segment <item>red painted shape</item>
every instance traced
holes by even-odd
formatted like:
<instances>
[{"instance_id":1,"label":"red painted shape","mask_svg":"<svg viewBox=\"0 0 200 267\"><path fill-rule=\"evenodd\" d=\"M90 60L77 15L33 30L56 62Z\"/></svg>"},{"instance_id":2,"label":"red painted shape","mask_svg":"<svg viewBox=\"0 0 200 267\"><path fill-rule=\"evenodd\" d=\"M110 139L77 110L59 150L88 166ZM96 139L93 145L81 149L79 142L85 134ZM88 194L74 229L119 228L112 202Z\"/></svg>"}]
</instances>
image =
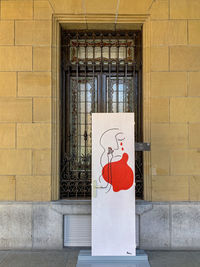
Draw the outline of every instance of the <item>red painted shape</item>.
<instances>
[{"instance_id":1,"label":"red painted shape","mask_svg":"<svg viewBox=\"0 0 200 267\"><path fill-rule=\"evenodd\" d=\"M124 150L123 146L122 148L122 152Z\"/></svg>"},{"instance_id":2,"label":"red painted shape","mask_svg":"<svg viewBox=\"0 0 200 267\"><path fill-rule=\"evenodd\" d=\"M121 160L120 160L116 162L112 162L105 165L102 170L102 175L105 181L109 183L113 186L113 191L116 192L117 192L121 190L127 190L133 185L134 177L133 171L127 163L129 157L127 153L124 153Z\"/></svg>"},{"instance_id":3,"label":"red painted shape","mask_svg":"<svg viewBox=\"0 0 200 267\"><path fill-rule=\"evenodd\" d=\"M121 141L120 145L122 146L123 144Z\"/></svg>"}]
</instances>

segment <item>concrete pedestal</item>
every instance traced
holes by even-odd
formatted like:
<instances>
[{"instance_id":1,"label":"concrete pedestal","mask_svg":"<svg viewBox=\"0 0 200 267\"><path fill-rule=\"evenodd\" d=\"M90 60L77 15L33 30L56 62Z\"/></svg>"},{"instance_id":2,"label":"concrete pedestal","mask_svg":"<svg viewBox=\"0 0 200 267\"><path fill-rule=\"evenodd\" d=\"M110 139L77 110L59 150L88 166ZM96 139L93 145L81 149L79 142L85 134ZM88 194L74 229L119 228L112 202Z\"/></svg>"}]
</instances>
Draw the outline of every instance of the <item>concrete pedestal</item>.
<instances>
[{"instance_id":1,"label":"concrete pedestal","mask_svg":"<svg viewBox=\"0 0 200 267\"><path fill-rule=\"evenodd\" d=\"M136 255L137 256L91 256L91 250L81 250L79 254L77 263L76 267L115 267L113 266L122 267L150 267L150 265L148 261L148 257L146 253L142 250L137 250Z\"/></svg>"}]
</instances>

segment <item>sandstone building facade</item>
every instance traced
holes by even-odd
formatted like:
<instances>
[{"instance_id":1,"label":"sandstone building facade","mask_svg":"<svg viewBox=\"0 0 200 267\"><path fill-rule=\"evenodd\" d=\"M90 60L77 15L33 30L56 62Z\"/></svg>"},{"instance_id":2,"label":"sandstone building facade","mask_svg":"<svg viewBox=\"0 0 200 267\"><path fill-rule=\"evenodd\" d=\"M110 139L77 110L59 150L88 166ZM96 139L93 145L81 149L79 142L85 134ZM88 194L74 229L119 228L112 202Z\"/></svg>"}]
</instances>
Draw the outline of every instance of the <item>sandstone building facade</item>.
<instances>
[{"instance_id":1,"label":"sandstone building facade","mask_svg":"<svg viewBox=\"0 0 200 267\"><path fill-rule=\"evenodd\" d=\"M143 71L143 140L151 144L151 151L144 152L144 199L137 201L137 213L138 247L153 249L200 249L199 219L200 205L200 41L200 0L47 0L1 0L0 5L0 202L0 249L55 248L62 248L64 243L63 216L90 216L90 200L60 200L59 190L60 172L59 168L60 94L60 28L72 30L106 30L142 30Z\"/></svg>"}]
</instances>

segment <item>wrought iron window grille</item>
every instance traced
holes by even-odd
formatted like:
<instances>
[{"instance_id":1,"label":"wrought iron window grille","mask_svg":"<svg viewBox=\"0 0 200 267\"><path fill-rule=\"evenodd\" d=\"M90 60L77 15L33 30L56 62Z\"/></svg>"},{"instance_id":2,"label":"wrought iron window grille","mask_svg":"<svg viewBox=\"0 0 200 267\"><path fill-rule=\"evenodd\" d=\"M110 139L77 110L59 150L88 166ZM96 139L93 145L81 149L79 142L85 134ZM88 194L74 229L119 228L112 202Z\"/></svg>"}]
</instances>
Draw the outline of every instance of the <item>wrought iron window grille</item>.
<instances>
[{"instance_id":1,"label":"wrought iron window grille","mask_svg":"<svg viewBox=\"0 0 200 267\"><path fill-rule=\"evenodd\" d=\"M91 127L91 114L94 112L135 112L135 141L142 144L142 70L141 65L142 59L141 46L142 42L141 37L141 31L128 31L118 32L68 31L62 30L61 39L61 67L62 71L61 106L61 146L60 199L66 198L83 199L91 197L91 137L92 132ZM143 197L143 153L140 148L140 151L136 151L135 173L136 185L136 197L142 199Z\"/></svg>"}]
</instances>

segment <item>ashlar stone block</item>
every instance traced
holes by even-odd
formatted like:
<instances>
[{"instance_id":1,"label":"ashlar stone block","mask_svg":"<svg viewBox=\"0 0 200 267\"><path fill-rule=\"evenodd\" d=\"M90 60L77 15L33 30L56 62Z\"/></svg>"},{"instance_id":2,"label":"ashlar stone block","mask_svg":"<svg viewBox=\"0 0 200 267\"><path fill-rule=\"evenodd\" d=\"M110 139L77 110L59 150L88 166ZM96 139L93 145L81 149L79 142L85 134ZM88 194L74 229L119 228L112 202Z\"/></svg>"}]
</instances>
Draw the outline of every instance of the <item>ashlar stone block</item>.
<instances>
[{"instance_id":1,"label":"ashlar stone block","mask_svg":"<svg viewBox=\"0 0 200 267\"><path fill-rule=\"evenodd\" d=\"M158 1L154 1L152 7L150 11L151 15L151 19L168 19L168 7L169 3L168 0L156 0Z\"/></svg>"},{"instance_id":2,"label":"ashlar stone block","mask_svg":"<svg viewBox=\"0 0 200 267\"><path fill-rule=\"evenodd\" d=\"M51 92L51 73L49 72L20 72L18 75L18 95L21 96L25 97L28 96L32 97L37 96L42 96L42 97L46 96L50 96Z\"/></svg>"},{"instance_id":3,"label":"ashlar stone block","mask_svg":"<svg viewBox=\"0 0 200 267\"><path fill-rule=\"evenodd\" d=\"M53 11L51 6L49 2L50 1L42 0L40 1L34 1L34 19L51 19L52 13Z\"/></svg>"},{"instance_id":4,"label":"ashlar stone block","mask_svg":"<svg viewBox=\"0 0 200 267\"><path fill-rule=\"evenodd\" d=\"M166 150L154 149L151 151L151 155L152 171L152 175L167 175L169 174L170 164L169 165L170 161L169 150Z\"/></svg>"},{"instance_id":5,"label":"ashlar stone block","mask_svg":"<svg viewBox=\"0 0 200 267\"><path fill-rule=\"evenodd\" d=\"M62 249L63 247L63 227L62 229L63 221L63 215L57 212L52 208L50 204L48 206L46 205L33 205L33 248L40 249Z\"/></svg>"},{"instance_id":6,"label":"ashlar stone block","mask_svg":"<svg viewBox=\"0 0 200 267\"><path fill-rule=\"evenodd\" d=\"M34 150L33 153L33 174L36 175L50 175L51 169L51 151L49 150Z\"/></svg>"},{"instance_id":7,"label":"ashlar stone block","mask_svg":"<svg viewBox=\"0 0 200 267\"><path fill-rule=\"evenodd\" d=\"M152 2L151 0L146 0L142 1L138 0L135 0L133 4L133 1L131 0L121 0L119 3L118 13L121 14L146 14L148 11ZM116 2L117 4L117 1ZM117 6L116 7L117 9Z\"/></svg>"},{"instance_id":8,"label":"ashlar stone block","mask_svg":"<svg viewBox=\"0 0 200 267\"><path fill-rule=\"evenodd\" d=\"M0 71L31 71L32 69L32 47L30 46L0 46ZM19 2L17 1L12 1L17 3Z\"/></svg>"},{"instance_id":9,"label":"ashlar stone block","mask_svg":"<svg viewBox=\"0 0 200 267\"><path fill-rule=\"evenodd\" d=\"M14 201L15 199L15 176L0 176L0 201Z\"/></svg>"},{"instance_id":10,"label":"ashlar stone block","mask_svg":"<svg viewBox=\"0 0 200 267\"><path fill-rule=\"evenodd\" d=\"M188 23L189 40L189 44L194 45L200 45L200 21L198 20L189 20Z\"/></svg>"},{"instance_id":11,"label":"ashlar stone block","mask_svg":"<svg viewBox=\"0 0 200 267\"><path fill-rule=\"evenodd\" d=\"M171 162L171 173L174 175L190 175L188 176L195 175L199 175L200 171L200 154L198 149L194 149L190 150L182 150L172 151L170 152Z\"/></svg>"},{"instance_id":12,"label":"ashlar stone block","mask_svg":"<svg viewBox=\"0 0 200 267\"><path fill-rule=\"evenodd\" d=\"M200 247L199 238L200 240L200 206L195 204L193 205L173 205L172 208L172 248L178 248L187 249L188 247L191 249L199 249Z\"/></svg>"},{"instance_id":13,"label":"ashlar stone block","mask_svg":"<svg viewBox=\"0 0 200 267\"><path fill-rule=\"evenodd\" d=\"M176 20L168 20L162 21L164 20L157 21L157 20L151 22L151 32L152 34L151 43L153 46L162 45L180 45L187 44L187 21L181 20L180 21Z\"/></svg>"},{"instance_id":14,"label":"ashlar stone block","mask_svg":"<svg viewBox=\"0 0 200 267\"><path fill-rule=\"evenodd\" d=\"M169 69L169 48L166 46L160 46L158 47L151 47L151 71L168 71Z\"/></svg>"},{"instance_id":15,"label":"ashlar stone block","mask_svg":"<svg viewBox=\"0 0 200 267\"><path fill-rule=\"evenodd\" d=\"M189 146L192 148L199 148L200 150L200 124L189 124Z\"/></svg>"},{"instance_id":16,"label":"ashlar stone block","mask_svg":"<svg viewBox=\"0 0 200 267\"><path fill-rule=\"evenodd\" d=\"M0 224L0 248L1 250L6 249L31 249L32 245L32 239L31 235L32 227L32 219L31 215L32 211L32 205L26 204L25 206L24 204L20 205L5 204L0 206L0 218L1 216Z\"/></svg>"},{"instance_id":17,"label":"ashlar stone block","mask_svg":"<svg viewBox=\"0 0 200 267\"><path fill-rule=\"evenodd\" d=\"M189 177L187 176L153 176L152 181L152 201L188 201L189 199Z\"/></svg>"},{"instance_id":18,"label":"ashlar stone block","mask_svg":"<svg viewBox=\"0 0 200 267\"><path fill-rule=\"evenodd\" d=\"M17 98L19 99L11 98L1 98L0 101L0 121L3 122L31 122L32 120L32 100L30 99L23 99Z\"/></svg>"},{"instance_id":19,"label":"ashlar stone block","mask_svg":"<svg viewBox=\"0 0 200 267\"><path fill-rule=\"evenodd\" d=\"M34 98L33 105L33 121L36 122L50 122L51 118L51 99L49 98Z\"/></svg>"},{"instance_id":20,"label":"ashlar stone block","mask_svg":"<svg viewBox=\"0 0 200 267\"><path fill-rule=\"evenodd\" d=\"M106 14L104 13L109 13L109 14L113 12L116 13L117 11L117 0L108 0L110 1L104 0L100 1L96 0L90 1L91 0L86 0L85 3L86 13L101 13Z\"/></svg>"},{"instance_id":21,"label":"ashlar stone block","mask_svg":"<svg viewBox=\"0 0 200 267\"><path fill-rule=\"evenodd\" d=\"M185 72L152 72L151 75L151 95L154 96L186 96L187 92L187 73Z\"/></svg>"},{"instance_id":22,"label":"ashlar stone block","mask_svg":"<svg viewBox=\"0 0 200 267\"><path fill-rule=\"evenodd\" d=\"M190 177L190 201L198 201L199 203L200 199L200 174L199 176L195 175L194 175Z\"/></svg>"},{"instance_id":23,"label":"ashlar stone block","mask_svg":"<svg viewBox=\"0 0 200 267\"><path fill-rule=\"evenodd\" d=\"M51 180L50 176L17 176L16 179L16 200L19 201L50 201L51 197Z\"/></svg>"},{"instance_id":24,"label":"ashlar stone block","mask_svg":"<svg viewBox=\"0 0 200 267\"><path fill-rule=\"evenodd\" d=\"M15 129L15 127L16 129L15 124L11 124L4 123L0 124L0 148L15 148L15 141L16 143L15 136L15 131L16 133Z\"/></svg>"},{"instance_id":25,"label":"ashlar stone block","mask_svg":"<svg viewBox=\"0 0 200 267\"><path fill-rule=\"evenodd\" d=\"M17 127L17 147L20 148L26 148L43 149L50 148L51 138L51 134L50 130L51 130L50 124L44 123L34 123L30 124L29 123L25 124L18 124Z\"/></svg>"},{"instance_id":26,"label":"ashlar stone block","mask_svg":"<svg viewBox=\"0 0 200 267\"><path fill-rule=\"evenodd\" d=\"M51 48L49 47L34 47L33 50L33 70L36 71L50 71L51 69Z\"/></svg>"},{"instance_id":27,"label":"ashlar stone block","mask_svg":"<svg viewBox=\"0 0 200 267\"><path fill-rule=\"evenodd\" d=\"M170 18L175 19L196 19L200 18L200 4L199 0L171 0L170 3Z\"/></svg>"},{"instance_id":28,"label":"ashlar stone block","mask_svg":"<svg viewBox=\"0 0 200 267\"><path fill-rule=\"evenodd\" d=\"M14 43L14 22L12 21L0 21L0 44L3 45L13 45Z\"/></svg>"},{"instance_id":29,"label":"ashlar stone block","mask_svg":"<svg viewBox=\"0 0 200 267\"><path fill-rule=\"evenodd\" d=\"M83 13L83 4L82 0L76 0L76 4L74 4L74 0L62 1L64 0L49 0L50 3L53 8L54 12L57 13L63 13L74 14L78 14Z\"/></svg>"},{"instance_id":30,"label":"ashlar stone block","mask_svg":"<svg viewBox=\"0 0 200 267\"><path fill-rule=\"evenodd\" d=\"M198 46L175 46L170 48L170 70L175 71L200 71L200 60L199 62L200 54L200 47Z\"/></svg>"},{"instance_id":31,"label":"ashlar stone block","mask_svg":"<svg viewBox=\"0 0 200 267\"><path fill-rule=\"evenodd\" d=\"M188 95L191 96L200 96L200 72L190 72L189 75L189 84Z\"/></svg>"},{"instance_id":32,"label":"ashlar stone block","mask_svg":"<svg viewBox=\"0 0 200 267\"><path fill-rule=\"evenodd\" d=\"M147 212L140 216L140 246L144 249L153 248L157 249L161 247L166 249L170 247L170 240L169 211L169 206L167 205L153 205L153 209Z\"/></svg>"},{"instance_id":33,"label":"ashlar stone block","mask_svg":"<svg viewBox=\"0 0 200 267\"><path fill-rule=\"evenodd\" d=\"M175 97L170 99L170 121L172 122L181 123L185 122L186 124L187 122L194 123L200 123L200 98L190 97L186 97L178 98Z\"/></svg>"},{"instance_id":34,"label":"ashlar stone block","mask_svg":"<svg viewBox=\"0 0 200 267\"><path fill-rule=\"evenodd\" d=\"M17 74L14 72L0 72L0 97L15 97L16 95L16 86Z\"/></svg>"},{"instance_id":35,"label":"ashlar stone block","mask_svg":"<svg viewBox=\"0 0 200 267\"><path fill-rule=\"evenodd\" d=\"M49 46L51 43L51 25L50 21L42 20L34 20L32 21L16 21L15 26L15 43L18 45L45 45Z\"/></svg>"},{"instance_id":36,"label":"ashlar stone block","mask_svg":"<svg viewBox=\"0 0 200 267\"><path fill-rule=\"evenodd\" d=\"M151 122L169 122L169 98L163 98L157 97L159 98L151 98Z\"/></svg>"},{"instance_id":37,"label":"ashlar stone block","mask_svg":"<svg viewBox=\"0 0 200 267\"><path fill-rule=\"evenodd\" d=\"M0 175L30 175L32 170L32 154L30 150L14 150L2 149L0 155L0 164L1 168L0 169Z\"/></svg>"},{"instance_id":38,"label":"ashlar stone block","mask_svg":"<svg viewBox=\"0 0 200 267\"><path fill-rule=\"evenodd\" d=\"M169 149L169 148L173 149L177 148L181 149L182 148L186 148L188 145L188 128L187 124L174 124L160 123L156 123L151 125L151 135L152 141L151 139L152 145L152 149L156 148L157 149Z\"/></svg>"},{"instance_id":39,"label":"ashlar stone block","mask_svg":"<svg viewBox=\"0 0 200 267\"><path fill-rule=\"evenodd\" d=\"M1 3L1 18L4 19L32 19L33 15L33 1L29 0L2 0Z\"/></svg>"}]
</instances>

